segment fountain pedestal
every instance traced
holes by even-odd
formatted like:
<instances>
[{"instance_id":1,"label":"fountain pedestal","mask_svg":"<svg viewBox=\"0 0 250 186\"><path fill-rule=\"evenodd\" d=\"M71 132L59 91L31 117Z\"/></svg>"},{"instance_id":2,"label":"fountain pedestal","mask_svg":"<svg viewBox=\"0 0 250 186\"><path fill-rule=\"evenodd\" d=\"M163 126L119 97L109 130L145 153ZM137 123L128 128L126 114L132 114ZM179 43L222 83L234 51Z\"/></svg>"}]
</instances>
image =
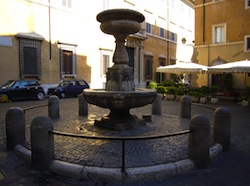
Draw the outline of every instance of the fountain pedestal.
<instances>
[{"instance_id":1,"label":"fountain pedestal","mask_svg":"<svg viewBox=\"0 0 250 186\"><path fill-rule=\"evenodd\" d=\"M95 120L94 125L100 127L113 130L120 130L118 131L125 130L134 129L138 127L144 126L146 125L146 121L144 119L140 119L136 116L135 115L131 115L127 109L123 109L119 110L120 109L114 109L116 110L111 110L109 114L105 116L104 116L99 120Z\"/></svg>"},{"instance_id":2,"label":"fountain pedestal","mask_svg":"<svg viewBox=\"0 0 250 186\"><path fill-rule=\"evenodd\" d=\"M103 32L114 36L116 40L116 46L113 58L114 65L108 69L107 75L106 90L100 90L86 89L82 92L87 102L101 107L110 109L110 113L99 120L95 120L95 126L116 130L125 130L137 128L137 127L146 125L145 120L137 118L137 116L131 115L129 111L132 108L140 107L153 102L157 94L155 90L145 89L135 89L133 72L133 68L129 67L128 64L129 60L125 45L125 40L128 35L138 32L140 29L140 23L144 21L144 16L140 13L136 11L127 9L114 9L112 10L107 10L102 12L97 15L97 20L101 23L100 27Z\"/></svg>"}]
</instances>

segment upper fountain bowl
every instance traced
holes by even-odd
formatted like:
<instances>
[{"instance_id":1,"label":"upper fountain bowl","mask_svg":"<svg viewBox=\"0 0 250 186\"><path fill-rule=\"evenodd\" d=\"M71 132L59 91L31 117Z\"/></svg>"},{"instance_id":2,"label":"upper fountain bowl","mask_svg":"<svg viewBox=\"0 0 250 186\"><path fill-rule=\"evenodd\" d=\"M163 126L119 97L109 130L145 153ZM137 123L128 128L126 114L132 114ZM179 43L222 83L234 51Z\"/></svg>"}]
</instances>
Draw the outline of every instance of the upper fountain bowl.
<instances>
[{"instance_id":1,"label":"upper fountain bowl","mask_svg":"<svg viewBox=\"0 0 250 186\"><path fill-rule=\"evenodd\" d=\"M136 11L128 9L110 9L112 10L107 10L102 12L97 15L97 20L101 23L100 27L103 32L107 34L116 35L117 33L127 35L135 33L139 31L140 29L140 23L144 21L145 17L140 13Z\"/></svg>"}]
</instances>

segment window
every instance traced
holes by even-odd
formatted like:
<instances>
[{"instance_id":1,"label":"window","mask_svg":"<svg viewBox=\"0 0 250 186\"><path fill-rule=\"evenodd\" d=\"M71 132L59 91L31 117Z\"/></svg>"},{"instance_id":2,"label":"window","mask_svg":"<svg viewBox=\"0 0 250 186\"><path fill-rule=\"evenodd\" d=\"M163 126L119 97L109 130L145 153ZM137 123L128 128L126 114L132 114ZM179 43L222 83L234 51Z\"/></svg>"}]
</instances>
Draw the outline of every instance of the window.
<instances>
[{"instance_id":1,"label":"window","mask_svg":"<svg viewBox=\"0 0 250 186\"><path fill-rule=\"evenodd\" d=\"M172 65L176 64L176 59L170 59L170 65Z\"/></svg>"},{"instance_id":2,"label":"window","mask_svg":"<svg viewBox=\"0 0 250 186\"><path fill-rule=\"evenodd\" d=\"M150 56L145 56L145 79L147 80L151 80L152 78L152 58L154 57Z\"/></svg>"},{"instance_id":3,"label":"window","mask_svg":"<svg viewBox=\"0 0 250 186\"><path fill-rule=\"evenodd\" d=\"M29 86L29 82L27 81L18 81L14 84L13 88L24 88L28 86Z\"/></svg>"},{"instance_id":4,"label":"window","mask_svg":"<svg viewBox=\"0 0 250 186\"><path fill-rule=\"evenodd\" d=\"M171 0L171 8L175 8L175 0Z\"/></svg>"},{"instance_id":5,"label":"window","mask_svg":"<svg viewBox=\"0 0 250 186\"><path fill-rule=\"evenodd\" d=\"M161 58L160 56L159 61L159 66L165 66L166 64L166 58Z\"/></svg>"},{"instance_id":6,"label":"window","mask_svg":"<svg viewBox=\"0 0 250 186\"><path fill-rule=\"evenodd\" d=\"M177 41L176 34L172 32L169 33L170 35L169 34L170 40L175 41Z\"/></svg>"},{"instance_id":7,"label":"window","mask_svg":"<svg viewBox=\"0 0 250 186\"><path fill-rule=\"evenodd\" d=\"M28 78L30 77L40 79L41 77L41 42L44 38L41 36L37 34L33 33L20 33L16 35L19 39L19 50L20 70L20 75L21 79Z\"/></svg>"},{"instance_id":8,"label":"window","mask_svg":"<svg viewBox=\"0 0 250 186\"><path fill-rule=\"evenodd\" d=\"M23 69L25 74L36 74L38 73L37 62L37 49L34 47L24 47L23 49L24 65L24 69Z\"/></svg>"},{"instance_id":9,"label":"window","mask_svg":"<svg viewBox=\"0 0 250 186\"><path fill-rule=\"evenodd\" d=\"M61 78L70 77L76 78L76 46L78 45L64 43L58 42L58 43L60 46L60 67Z\"/></svg>"},{"instance_id":10,"label":"window","mask_svg":"<svg viewBox=\"0 0 250 186\"><path fill-rule=\"evenodd\" d=\"M102 74L106 74L110 65L110 56L109 55L105 55L105 53L102 57L102 66L103 66L102 70Z\"/></svg>"},{"instance_id":11,"label":"window","mask_svg":"<svg viewBox=\"0 0 250 186\"><path fill-rule=\"evenodd\" d=\"M99 49L100 51L100 74L104 79L106 76L106 74L108 70L112 64L111 62L112 56L112 52L114 51L107 49L101 48Z\"/></svg>"},{"instance_id":12,"label":"window","mask_svg":"<svg viewBox=\"0 0 250 186\"><path fill-rule=\"evenodd\" d=\"M246 9L250 8L250 0L245 0L245 5Z\"/></svg>"},{"instance_id":13,"label":"window","mask_svg":"<svg viewBox=\"0 0 250 186\"><path fill-rule=\"evenodd\" d=\"M72 8L72 1L70 0L62 0L62 5L69 8Z\"/></svg>"},{"instance_id":14,"label":"window","mask_svg":"<svg viewBox=\"0 0 250 186\"><path fill-rule=\"evenodd\" d=\"M146 32L148 33L152 33L152 25L150 23L146 23Z\"/></svg>"},{"instance_id":15,"label":"window","mask_svg":"<svg viewBox=\"0 0 250 186\"><path fill-rule=\"evenodd\" d=\"M160 37L166 38L165 37L165 30L162 28L160 28Z\"/></svg>"},{"instance_id":16,"label":"window","mask_svg":"<svg viewBox=\"0 0 250 186\"><path fill-rule=\"evenodd\" d=\"M213 43L224 43L226 40L226 26L225 24L222 24L218 25L214 25L213 28Z\"/></svg>"},{"instance_id":17,"label":"window","mask_svg":"<svg viewBox=\"0 0 250 186\"><path fill-rule=\"evenodd\" d=\"M245 50L246 52L250 52L250 35L246 36L245 37Z\"/></svg>"},{"instance_id":18,"label":"window","mask_svg":"<svg viewBox=\"0 0 250 186\"><path fill-rule=\"evenodd\" d=\"M62 68L63 74L73 74L73 53L72 51L62 50L63 56L62 63L63 61L63 70Z\"/></svg>"}]
</instances>

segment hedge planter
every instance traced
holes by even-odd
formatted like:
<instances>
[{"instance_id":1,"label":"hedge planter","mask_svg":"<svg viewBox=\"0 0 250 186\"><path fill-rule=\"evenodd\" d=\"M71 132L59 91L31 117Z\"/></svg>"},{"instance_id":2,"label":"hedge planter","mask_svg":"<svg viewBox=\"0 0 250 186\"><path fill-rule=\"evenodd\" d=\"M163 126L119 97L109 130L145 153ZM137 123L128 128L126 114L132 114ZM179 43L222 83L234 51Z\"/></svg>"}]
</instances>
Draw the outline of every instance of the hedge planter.
<instances>
[{"instance_id":1,"label":"hedge planter","mask_svg":"<svg viewBox=\"0 0 250 186\"><path fill-rule=\"evenodd\" d=\"M183 95L176 95L175 99L176 101L180 101L180 100Z\"/></svg>"},{"instance_id":2,"label":"hedge planter","mask_svg":"<svg viewBox=\"0 0 250 186\"><path fill-rule=\"evenodd\" d=\"M207 103L206 102L206 97L201 97L200 99L200 103L203 104Z\"/></svg>"},{"instance_id":3,"label":"hedge planter","mask_svg":"<svg viewBox=\"0 0 250 186\"><path fill-rule=\"evenodd\" d=\"M247 107L248 105L248 101L244 100L242 100L242 105L243 107Z\"/></svg>"},{"instance_id":4,"label":"hedge planter","mask_svg":"<svg viewBox=\"0 0 250 186\"><path fill-rule=\"evenodd\" d=\"M199 97L191 96L191 101L195 103L199 103Z\"/></svg>"},{"instance_id":5,"label":"hedge planter","mask_svg":"<svg viewBox=\"0 0 250 186\"><path fill-rule=\"evenodd\" d=\"M211 100L212 105L213 104L218 103L218 98L216 98L212 97Z\"/></svg>"},{"instance_id":6,"label":"hedge planter","mask_svg":"<svg viewBox=\"0 0 250 186\"><path fill-rule=\"evenodd\" d=\"M175 95L173 94L165 94L164 97L166 100L174 100L175 99Z\"/></svg>"}]
</instances>

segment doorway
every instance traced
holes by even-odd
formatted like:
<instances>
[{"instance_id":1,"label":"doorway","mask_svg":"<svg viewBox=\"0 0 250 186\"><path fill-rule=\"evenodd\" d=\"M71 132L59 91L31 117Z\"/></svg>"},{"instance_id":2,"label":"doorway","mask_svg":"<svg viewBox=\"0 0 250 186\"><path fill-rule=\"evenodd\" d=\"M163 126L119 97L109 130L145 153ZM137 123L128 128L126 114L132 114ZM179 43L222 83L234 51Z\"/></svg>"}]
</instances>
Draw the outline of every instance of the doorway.
<instances>
[{"instance_id":1,"label":"doorway","mask_svg":"<svg viewBox=\"0 0 250 186\"><path fill-rule=\"evenodd\" d=\"M127 53L128 53L129 61L128 66L133 68L133 72L134 70L134 48L130 47L126 47Z\"/></svg>"},{"instance_id":2,"label":"doorway","mask_svg":"<svg viewBox=\"0 0 250 186\"><path fill-rule=\"evenodd\" d=\"M219 87L219 91L223 91L224 89L224 79L223 74L212 74L212 86L218 86Z\"/></svg>"}]
</instances>

